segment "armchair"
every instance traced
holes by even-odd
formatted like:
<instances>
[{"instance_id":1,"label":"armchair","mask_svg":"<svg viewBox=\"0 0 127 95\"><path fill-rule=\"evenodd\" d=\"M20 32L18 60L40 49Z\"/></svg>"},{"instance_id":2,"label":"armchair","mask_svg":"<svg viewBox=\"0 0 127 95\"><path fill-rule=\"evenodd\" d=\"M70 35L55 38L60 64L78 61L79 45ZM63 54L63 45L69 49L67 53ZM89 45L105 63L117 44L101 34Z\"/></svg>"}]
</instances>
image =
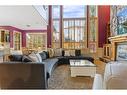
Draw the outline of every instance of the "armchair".
<instances>
[{"instance_id":1,"label":"armchair","mask_svg":"<svg viewBox=\"0 0 127 95\"><path fill-rule=\"evenodd\" d=\"M94 89L127 89L127 79L126 81L127 77L127 73L126 75L127 71L127 65L126 63L117 62L110 64L111 63L106 64L104 75L105 76L99 75L101 74L96 74L94 79L93 88Z\"/></svg>"}]
</instances>

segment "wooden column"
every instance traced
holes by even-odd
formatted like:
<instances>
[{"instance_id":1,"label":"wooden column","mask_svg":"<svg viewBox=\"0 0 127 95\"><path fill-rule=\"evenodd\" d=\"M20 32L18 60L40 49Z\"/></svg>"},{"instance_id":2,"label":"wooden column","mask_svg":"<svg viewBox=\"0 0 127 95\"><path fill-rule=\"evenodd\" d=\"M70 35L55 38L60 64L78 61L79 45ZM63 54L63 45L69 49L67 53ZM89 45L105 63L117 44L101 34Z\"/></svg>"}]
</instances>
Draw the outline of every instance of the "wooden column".
<instances>
[{"instance_id":1,"label":"wooden column","mask_svg":"<svg viewBox=\"0 0 127 95\"><path fill-rule=\"evenodd\" d=\"M62 48L62 44L63 38L62 40L63 36L62 38L63 30L63 6L61 4L60 9L60 48Z\"/></svg>"},{"instance_id":2,"label":"wooden column","mask_svg":"<svg viewBox=\"0 0 127 95\"><path fill-rule=\"evenodd\" d=\"M47 48L51 48L52 44L52 31L53 27L52 24L53 26L52 21L52 7L53 6L49 5L49 16L47 30Z\"/></svg>"}]
</instances>

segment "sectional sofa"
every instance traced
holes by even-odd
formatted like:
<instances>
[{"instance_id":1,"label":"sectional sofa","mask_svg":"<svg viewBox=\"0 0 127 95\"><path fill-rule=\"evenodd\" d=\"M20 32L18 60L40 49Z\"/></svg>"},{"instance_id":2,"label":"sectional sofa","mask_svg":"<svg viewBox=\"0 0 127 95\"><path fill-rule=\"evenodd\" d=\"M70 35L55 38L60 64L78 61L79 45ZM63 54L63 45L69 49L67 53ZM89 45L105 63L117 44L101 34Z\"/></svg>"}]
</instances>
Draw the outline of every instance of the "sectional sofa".
<instances>
[{"instance_id":1,"label":"sectional sofa","mask_svg":"<svg viewBox=\"0 0 127 95\"><path fill-rule=\"evenodd\" d=\"M47 52L43 51L43 52L34 53L27 55L14 55L14 54L9 56L10 62L5 62L0 64L0 68L3 68L0 72L2 72L5 74L0 73L0 81L2 85L1 86L2 89L46 89L48 86L48 80L50 77L55 68L59 65L64 64L69 64L69 60L72 59L83 59L88 60L92 62L95 60L91 57L86 57L81 55L79 50L78 49L78 54L75 56L66 56L64 51L62 49L62 51L58 53L60 54L56 53L56 56L50 56L52 55L49 51ZM77 52L76 50L75 54Z\"/></svg>"}]
</instances>

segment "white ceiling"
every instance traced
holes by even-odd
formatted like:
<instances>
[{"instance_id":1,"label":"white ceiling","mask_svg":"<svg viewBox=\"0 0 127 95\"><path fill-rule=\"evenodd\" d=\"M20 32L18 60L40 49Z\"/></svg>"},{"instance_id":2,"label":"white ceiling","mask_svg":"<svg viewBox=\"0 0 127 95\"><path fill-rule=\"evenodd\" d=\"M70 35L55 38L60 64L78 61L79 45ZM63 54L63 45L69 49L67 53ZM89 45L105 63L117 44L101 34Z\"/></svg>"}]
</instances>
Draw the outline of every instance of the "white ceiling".
<instances>
[{"instance_id":1,"label":"white ceiling","mask_svg":"<svg viewBox=\"0 0 127 95\"><path fill-rule=\"evenodd\" d=\"M41 30L43 29L47 29L47 23L46 21L39 13L35 8L35 7L31 5L26 5L28 6L0 6L0 26L13 26L20 29L26 30L41 29Z\"/></svg>"}]
</instances>

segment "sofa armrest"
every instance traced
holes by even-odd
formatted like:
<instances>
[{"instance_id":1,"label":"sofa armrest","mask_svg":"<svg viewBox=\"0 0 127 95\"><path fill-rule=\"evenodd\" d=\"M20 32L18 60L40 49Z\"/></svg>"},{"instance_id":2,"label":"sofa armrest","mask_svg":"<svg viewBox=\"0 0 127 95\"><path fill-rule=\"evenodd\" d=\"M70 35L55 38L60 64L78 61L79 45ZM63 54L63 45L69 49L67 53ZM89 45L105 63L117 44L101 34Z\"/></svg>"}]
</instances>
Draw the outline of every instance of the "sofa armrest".
<instances>
[{"instance_id":1,"label":"sofa armrest","mask_svg":"<svg viewBox=\"0 0 127 95\"><path fill-rule=\"evenodd\" d=\"M2 62L4 63L0 63L0 88L3 89L46 89L47 87L46 72L45 64L41 63L36 63L32 62L30 63L14 62L8 63L10 62Z\"/></svg>"},{"instance_id":2,"label":"sofa armrest","mask_svg":"<svg viewBox=\"0 0 127 95\"><path fill-rule=\"evenodd\" d=\"M103 86L103 79L101 75L100 74L96 74L94 78L93 87L91 88L95 90L96 89L104 89Z\"/></svg>"}]
</instances>

